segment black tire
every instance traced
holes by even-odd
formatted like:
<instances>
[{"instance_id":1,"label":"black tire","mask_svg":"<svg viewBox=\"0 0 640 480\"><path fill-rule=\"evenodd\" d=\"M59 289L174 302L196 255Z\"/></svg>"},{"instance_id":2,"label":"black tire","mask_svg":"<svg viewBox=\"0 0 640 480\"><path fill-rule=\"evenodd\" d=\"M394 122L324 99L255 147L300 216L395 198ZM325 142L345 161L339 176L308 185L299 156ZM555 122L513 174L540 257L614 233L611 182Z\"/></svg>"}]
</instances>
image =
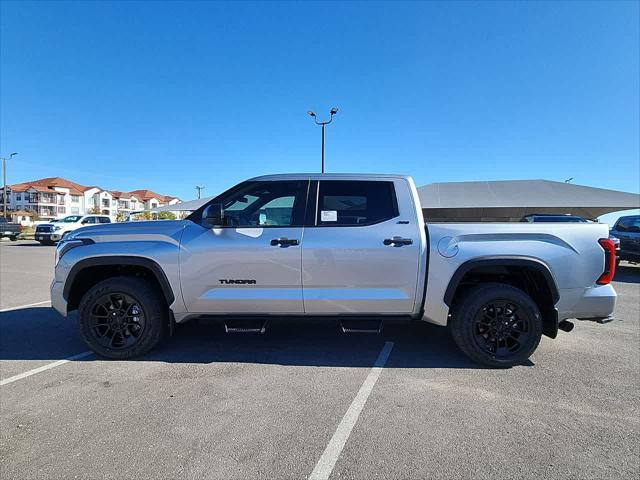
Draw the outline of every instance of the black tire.
<instances>
[{"instance_id":1,"label":"black tire","mask_svg":"<svg viewBox=\"0 0 640 480\"><path fill-rule=\"evenodd\" d=\"M455 303L449 326L454 341L467 356L476 362L488 366L505 368L521 364L531 356L538 346L541 339L543 327L542 317L538 307L526 293L519 289L509 285L498 283L489 283L468 289Z\"/></svg>"},{"instance_id":2,"label":"black tire","mask_svg":"<svg viewBox=\"0 0 640 480\"><path fill-rule=\"evenodd\" d=\"M158 345L165 336L168 324L168 309L162 296L146 280L129 276L121 276L107 279L95 285L83 296L78 309L78 317L81 336L90 348L99 355L113 359L127 359L143 355Z\"/></svg>"},{"instance_id":3,"label":"black tire","mask_svg":"<svg viewBox=\"0 0 640 480\"><path fill-rule=\"evenodd\" d=\"M10 239L10 241L14 241L13 242L17 241L17 236L11 236Z\"/></svg>"}]
</instances>

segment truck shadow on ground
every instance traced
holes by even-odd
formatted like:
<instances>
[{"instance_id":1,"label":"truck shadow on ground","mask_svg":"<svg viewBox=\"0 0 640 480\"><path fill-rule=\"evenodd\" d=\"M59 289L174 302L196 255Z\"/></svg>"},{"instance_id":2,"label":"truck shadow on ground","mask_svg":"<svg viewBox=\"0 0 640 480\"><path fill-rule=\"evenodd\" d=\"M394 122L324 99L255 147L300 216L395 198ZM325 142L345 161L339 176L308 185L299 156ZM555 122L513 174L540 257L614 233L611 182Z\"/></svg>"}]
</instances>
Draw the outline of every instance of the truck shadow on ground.
<instances>
[{"instance_id":1,"label":"truck shadow on ground","mask_svg":"<svg viewBox=\"0 0 640 480\"><path fill-rule=\"evenodd\" d=\"M273 319L265 334L226 334L220 321L194 321L178 326L172 337L167 339L160 347L135 361L143 362L147 361L171 363L247 363L295 366L344 367L369 367L373 365L384 343L388 341L394 342L394 348L386 366L390 368L460 368L471 369L484 368L465 357L453 342L446 329L421 322L407 322L387 324L381 334L342 334L335 319L313 320ZM88 350L79 335L75 315L66 319L49 307L21 309L0 314L0 360L58 360ZM81 361L95 361L99 357L91 356Z\"/></svg>"}]
</instances>

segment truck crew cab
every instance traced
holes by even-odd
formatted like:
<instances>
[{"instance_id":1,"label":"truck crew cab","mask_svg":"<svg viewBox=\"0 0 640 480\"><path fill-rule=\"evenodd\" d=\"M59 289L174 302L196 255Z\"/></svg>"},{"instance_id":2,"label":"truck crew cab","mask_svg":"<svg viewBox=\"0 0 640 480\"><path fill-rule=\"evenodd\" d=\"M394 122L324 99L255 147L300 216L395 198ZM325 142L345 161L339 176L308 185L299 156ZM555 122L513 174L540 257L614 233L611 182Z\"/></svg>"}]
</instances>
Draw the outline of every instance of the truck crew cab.
<instances>
[{"instance_id":1,"label":"truck crew cab","mask_svg":"<svg viewBox=\"0 0 640 480\"><path fill-rule=\"evenodd\" d=\"M483 223L425 224L415 185L409 176L346 174L287 174L258 177L241 183L208 202L184 220L123 223L82 228L68 234L58 245L54 280L51 286L52 305L64 316L77 309L82 337L95 352L108 358L129 358L143 354L158 344L173 326L197 317L316 316L354 320L400 316L448 326L457 345L473 360L490 366L511 366L526 360L538 346L542 333L554 339L559 329L571 330L570 318L608 319L614 310L616 295L610 283L615 269L615 251L605 224Z\"/></svg>"}]
</instances>

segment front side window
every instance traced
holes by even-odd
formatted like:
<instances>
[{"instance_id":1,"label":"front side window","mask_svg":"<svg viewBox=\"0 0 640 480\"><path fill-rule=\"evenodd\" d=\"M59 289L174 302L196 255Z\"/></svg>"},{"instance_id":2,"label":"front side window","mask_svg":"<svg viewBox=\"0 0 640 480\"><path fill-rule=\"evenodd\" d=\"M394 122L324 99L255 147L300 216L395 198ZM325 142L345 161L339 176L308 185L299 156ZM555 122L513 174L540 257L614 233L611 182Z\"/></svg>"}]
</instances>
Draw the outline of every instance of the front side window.
<instances>
[{"instance_id":1,"label":"front side window","mask_svg":"<svg viewBox=\"0 0 640 480\"><path fill-rule=\"evenodd\" d=\"M111 223L110 218L106 217L98 217L99 224L100 223Z\"/></svg>"},{"instance_id":2,"label":"front side window","mask_svg":"<svg viewBox=\"0 0 640 480\"><path fill-rule=\"evenodd\" d=\"M95 218L96 217L88 217L81 221L82 224L94 224L96 223Z\"/></svg>"},{"instance_id":3,"label":"front side window","mask_svg":"<svg viewBox=\"0 0 640 480\"><path fill-rule=\"evenodd\" d=\"M320 181L316 225L331 226L363 226L383 222L399 215L393 182L383 181Z\"/></svg>"},{"instance_id":4,"label":"front side window","mask_svg":"<svg viewBox=\"0 0 640 480\"><path fill-rule=\"evenodd\" d=\"M248 182L242 185L237 189L220 198L216 199L216 203L221 203L223 207L226 226L237 227L267 227L302 226L307 186L309 181L265 181L263 182Z\"/></svg>"}]
</instances>

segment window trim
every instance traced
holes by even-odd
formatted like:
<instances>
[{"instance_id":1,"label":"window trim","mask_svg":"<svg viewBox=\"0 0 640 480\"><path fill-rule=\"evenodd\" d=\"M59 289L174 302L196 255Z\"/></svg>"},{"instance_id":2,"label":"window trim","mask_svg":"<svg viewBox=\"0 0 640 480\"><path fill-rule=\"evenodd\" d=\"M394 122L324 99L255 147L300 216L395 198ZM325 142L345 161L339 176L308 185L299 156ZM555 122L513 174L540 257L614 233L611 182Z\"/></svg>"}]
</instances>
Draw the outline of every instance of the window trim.
<instances>
[{"instance_id":1,"label":"window trim","mask_svg":"<svg viewBox=\"0 0 640 480\"><path fill-rule=\"evenodd\" d=\"M305 216L305 228L354 228L365 227L380 224L394 219L400 216L399 207L397 199L395 181L388 179L383 179L379 180L375 179L359 180L355 180L347 179L343 180L325 180L315 181L317 185L315 193L315 208L312 213L312 222L308 222L309 209L307 209L307 213ZM353 183L358 182L375 182L391 184L391 192L393 212L393 216L382 220L358 224L318 224L319 203L321 182L349 182Z\"/></svg>"}]
</instances>

